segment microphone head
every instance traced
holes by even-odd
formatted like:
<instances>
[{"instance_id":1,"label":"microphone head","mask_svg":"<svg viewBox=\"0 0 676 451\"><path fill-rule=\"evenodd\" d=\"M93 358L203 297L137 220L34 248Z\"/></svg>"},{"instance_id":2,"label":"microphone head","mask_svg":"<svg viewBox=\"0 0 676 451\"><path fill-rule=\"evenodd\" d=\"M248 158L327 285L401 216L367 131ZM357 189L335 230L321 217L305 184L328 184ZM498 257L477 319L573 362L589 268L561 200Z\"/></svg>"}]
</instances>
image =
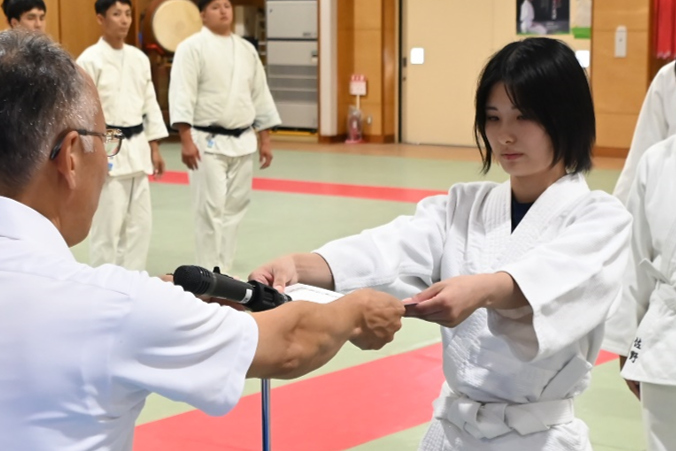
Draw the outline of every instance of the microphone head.
<instances>
[{"instance_id":1,"label":"microphone head","mask_svg":"<svg viewBox=\"0 0 676 451\"><path fill-rule=\"evenodd\" d=\"M177 268L174 272L173 278L174 284L182 287L186 291L198 295L205 294L210 288L213 278L211 271L201 267L192 265L185 265Z\"/></svg>"}]
</instances>

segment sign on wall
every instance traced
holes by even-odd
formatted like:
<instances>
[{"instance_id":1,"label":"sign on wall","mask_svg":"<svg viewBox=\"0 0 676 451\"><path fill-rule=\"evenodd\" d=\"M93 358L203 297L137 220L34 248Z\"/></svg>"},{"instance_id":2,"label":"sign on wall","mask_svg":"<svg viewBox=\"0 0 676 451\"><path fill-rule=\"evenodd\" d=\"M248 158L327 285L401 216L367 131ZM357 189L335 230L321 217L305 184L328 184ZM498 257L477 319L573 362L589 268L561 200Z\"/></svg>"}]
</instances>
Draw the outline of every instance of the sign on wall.
<instances>
[{"instance_id":1,"label":"sign on wall","mask_svg":"<svg viewBox=\"0 0 676 451\"><path fill-rule=\"evenodd\" d=\"M350 85L350 94L356 96L365 96L367 93L367 89L366 76L359 74L355 74L351 76Z\"/></svg>"}]
</instances>

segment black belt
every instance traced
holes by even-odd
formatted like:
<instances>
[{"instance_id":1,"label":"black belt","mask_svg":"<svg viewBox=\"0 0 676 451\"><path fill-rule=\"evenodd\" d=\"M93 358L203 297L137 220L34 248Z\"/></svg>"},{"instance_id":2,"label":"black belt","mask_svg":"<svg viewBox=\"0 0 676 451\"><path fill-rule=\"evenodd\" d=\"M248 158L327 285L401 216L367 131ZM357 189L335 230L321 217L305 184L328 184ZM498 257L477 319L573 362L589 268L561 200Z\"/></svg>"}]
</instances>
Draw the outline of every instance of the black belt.
<instances>
[{"instance_id":1,"label":"black belt","mask_svg":"<svg viewBox=\"0 0 676 451\"><path fill-rule=\"evenodd\" d=\"M111 125L106 125L107 128L119 129L125 137L128 140L137 135L141 134L144 130L143 123L136 126L126 127Z\"/></svg>"},{"instance_id":2,"label":"black belt","mask_svg":"<svg viewBox=\"0 0 676 451\"><path fill-rule=\"evenodd\" d=\"M238 138L252 127L250 126L244 128L234 129L228 129L218 126L201 126L193 125L194 129L205 132L215 135L219 135L232 136Z\"/></svg>"}]
</instances>

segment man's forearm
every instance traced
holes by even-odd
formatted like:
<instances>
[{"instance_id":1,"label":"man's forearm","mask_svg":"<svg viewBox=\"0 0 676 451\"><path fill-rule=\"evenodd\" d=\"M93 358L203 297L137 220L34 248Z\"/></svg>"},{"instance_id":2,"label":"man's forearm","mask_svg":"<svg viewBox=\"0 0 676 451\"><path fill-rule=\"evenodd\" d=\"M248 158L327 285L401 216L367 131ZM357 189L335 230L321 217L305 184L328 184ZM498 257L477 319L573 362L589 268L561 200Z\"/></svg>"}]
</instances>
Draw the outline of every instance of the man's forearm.
<instances>
[{"instance_id":1,"label":"man's forearm","mask_svg":"<svg viewBox=\"0 0 676 451\"><path fill-rule=\"evenodd\" d=\"M252 314L259 327L259 342L254 360L246 377L287 379L299 377L320 367L329 361L345 343L358 333L361 327L362 317L359 301L347 298L342 298L326 305L300 301L289 303L270 311Z\"/></svg>"},{"instance_id":2,"label":"man's forearm","mask_svg":"<svg viewBox=\"0 0 676 451\"><path fill-rule=\"evenodd\" d=\"M262 145L264 143L269 144L270 142L271 137L269 129L265 129L267 130L262 130L258 132L259 139Z\"/></svg>"},{"instance_id":3,"label":"man's forearm","mask_svg":"<svg viewBox=\"0 0 676 451\"><path fill-rule=\"evenodd\" d=\"M187 143L192 142L191 129L192 128L190 124L184 123L176 123L178 124L174 124L175 128L178 130L180 138L182 143Z\"/></svg>"}]
</instances>

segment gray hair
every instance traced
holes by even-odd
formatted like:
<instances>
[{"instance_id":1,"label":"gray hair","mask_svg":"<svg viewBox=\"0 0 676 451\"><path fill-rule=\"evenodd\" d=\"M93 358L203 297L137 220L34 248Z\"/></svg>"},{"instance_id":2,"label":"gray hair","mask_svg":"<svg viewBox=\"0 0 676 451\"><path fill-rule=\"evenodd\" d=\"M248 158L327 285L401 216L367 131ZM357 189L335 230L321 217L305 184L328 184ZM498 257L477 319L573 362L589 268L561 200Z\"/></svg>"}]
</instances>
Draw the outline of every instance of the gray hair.
<instances>
[{"instance_id":1,"label":"gray hair","mask_svg":"<svg viewBox=\"0 0 676 451\"><path fill-rule=\"evenodd\" d=\"M86 79L66 51L43 34L16 30L0 32L0 187L5 195L18 194L25 188L38 168L47 160L50 151L65 130L80 128L91 129L95 120L96 104L91 95ZM92 141L84 140L85 150L92 150Z\"/></svg>"}]
</instances>

